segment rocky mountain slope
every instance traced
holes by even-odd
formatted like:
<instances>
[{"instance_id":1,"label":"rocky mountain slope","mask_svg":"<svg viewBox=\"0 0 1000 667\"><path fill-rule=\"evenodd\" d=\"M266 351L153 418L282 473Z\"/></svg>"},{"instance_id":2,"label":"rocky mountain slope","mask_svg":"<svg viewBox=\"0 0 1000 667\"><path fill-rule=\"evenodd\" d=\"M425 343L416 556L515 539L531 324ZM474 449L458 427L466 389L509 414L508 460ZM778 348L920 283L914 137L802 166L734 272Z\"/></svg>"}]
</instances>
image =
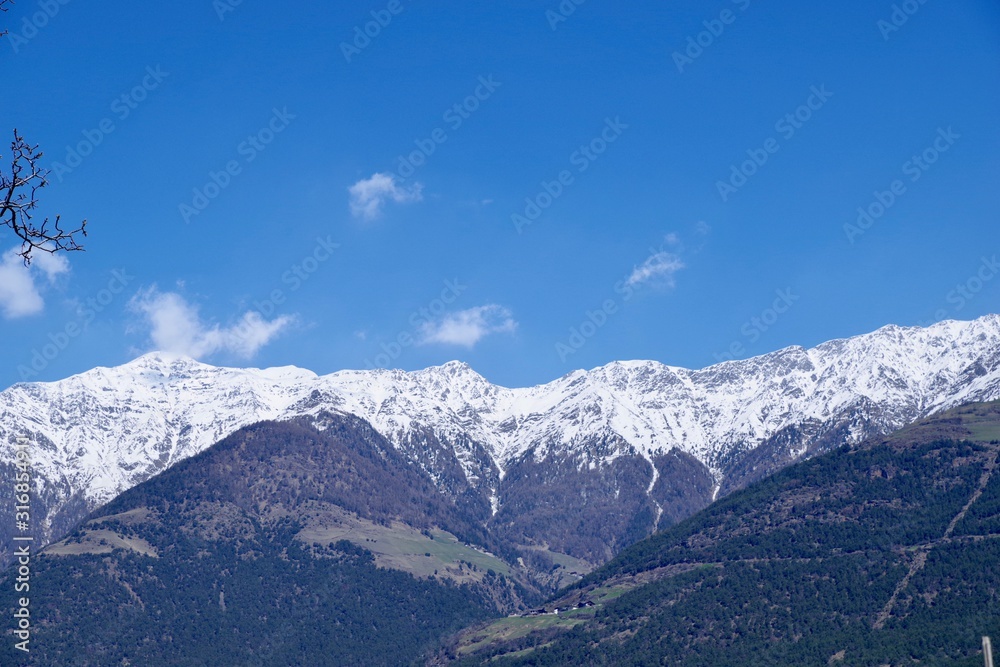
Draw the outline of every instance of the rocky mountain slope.
<instances>
[{"instance_id":1,"label":"rocky mountain slope","mask_svg":"<svg viewBox=\"0 0 1000 667\"><path fill-rule=\"evenodd\" d=\"M433 664L512 666L582 665L635 666L639 665L804 667L832 665L976 667L983 664L981 637L1000 634L1000 403L966 405L914 424L890 436L843 448L787 468L725 498L682 523L630 547L600 569L531 612L474 627L458 636Z\"/></svg>"},{"instance_id":2,"label":"rocky mountain slope","mask_svg":"<svg viewBox=\"0 0 1000 667\"><path fill-rule=\"evenodd\" d=\"M31 439L36 480L35 529L43 543L60 538L87 513L127 489L193 455L247 424L337 411L360 416L431 477L441 491L509 542L537 550L543 567L555 551L597 564L653 530L690 515L716 498L795 461L840 444L891 431L924 416L961 403L1000 398L1000 315L969 322L945 321L928 328L885 327L868 335L825 343L813 349L794 348L692 371L651 361L616 362L590 371L576 371L545 385L513 389L492 385L465 364L454 362L421 371L343 371L324 376L296 368L248 369L217 368L184 358L152 353L117 368L99 368L58 382L18 384L0 393L0 481L12 479L13 443L18 435ZM12 518L7 507L0 507L0 562L5 558Z\"/></svg>"}]
</instances>

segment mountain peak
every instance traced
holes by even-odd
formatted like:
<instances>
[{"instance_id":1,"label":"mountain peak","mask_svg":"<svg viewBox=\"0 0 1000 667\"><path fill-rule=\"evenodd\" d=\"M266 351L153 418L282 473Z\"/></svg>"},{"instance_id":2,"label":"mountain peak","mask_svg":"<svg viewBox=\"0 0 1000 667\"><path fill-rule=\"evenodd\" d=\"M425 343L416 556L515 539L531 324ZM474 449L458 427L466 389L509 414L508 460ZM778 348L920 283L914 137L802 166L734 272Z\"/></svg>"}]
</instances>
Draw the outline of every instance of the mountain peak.
<instances>
[{"instance_id":1,"label":"mountain peak","mask_svg":"<svg viewBox=\"0 0 1000 667\"><path fill-rule=\"evenodd\" d=\"M186 367L203 366L206 365L186 355L174 352L160 351L152 351L142 355L123 365L125 367L130 367L160 369L168 367Z\"/></svg>"},{"instance_id":2,"label":"mountain peak","mask_svg":"<svg viewBox=\"0 0 1000 667\"><path fill-rule=\"evenodd\" d=\"M419 377L422 376L444 376L453 380L458 379L466 379L469 381L479 383L488 383L488 381L476 371L466 362L456 360L452 360L441 365L431 367L413 372L411 375Z\"/></svg>"},{"instance_id":3,"label":"mountain peak","mask_svg":"<svg viewBox=\"0 0 1000 667\"><path fill-rule=\"evenodd\" d=\"M470 365L465 362L457 360L451 360L437 367L450 372L456 372L472 370Z\"/></svg>"}]
</instances>

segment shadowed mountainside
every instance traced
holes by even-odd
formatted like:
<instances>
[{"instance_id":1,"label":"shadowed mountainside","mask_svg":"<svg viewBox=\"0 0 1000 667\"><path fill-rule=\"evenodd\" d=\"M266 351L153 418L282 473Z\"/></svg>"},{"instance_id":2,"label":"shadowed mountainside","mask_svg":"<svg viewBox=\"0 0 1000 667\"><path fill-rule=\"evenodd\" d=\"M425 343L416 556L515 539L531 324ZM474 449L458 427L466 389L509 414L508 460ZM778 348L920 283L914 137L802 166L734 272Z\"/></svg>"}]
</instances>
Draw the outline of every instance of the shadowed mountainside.
<instances>
[{"instance_id":1,"label":"shadowed mountainside","mask_svg":"<svg viewBox=\"0 0 1000 667\"><path fill-rule=\"evenodd\" d=\"M799 667L829 665L981 665L980 636L1000 634L1000 473L996 473L1000 442L1000 403L966 405L915 424L885 438L843 448L789 468L725 498L691 518L632 547L543 606L544 613L504 619L463 632L434 662L461 665L643 665Z\"/></svg>"},{"instance_id":2,"label":"shadowed mountainside","mask_svg":"<svg viewBox=\"0 0 1000 667\"><path fill-rule=\"evenodd\" d=\"M325 414L320 432L305 422L261 423L241 430L206 451L129 490L91 515L77 530L33 558L30 595L33 624L30 656L22 656L8 640L0 648L0 663L50 665L154 665L403 664L433 645L441 635L473 620L518 609L533 595L525 575L487 550L499 546L476 521L443 496L423 471L411 464L364 421L351 415ZM0 606L13 613L12 573L0 579Z\"/></svg>"}]
</instances>

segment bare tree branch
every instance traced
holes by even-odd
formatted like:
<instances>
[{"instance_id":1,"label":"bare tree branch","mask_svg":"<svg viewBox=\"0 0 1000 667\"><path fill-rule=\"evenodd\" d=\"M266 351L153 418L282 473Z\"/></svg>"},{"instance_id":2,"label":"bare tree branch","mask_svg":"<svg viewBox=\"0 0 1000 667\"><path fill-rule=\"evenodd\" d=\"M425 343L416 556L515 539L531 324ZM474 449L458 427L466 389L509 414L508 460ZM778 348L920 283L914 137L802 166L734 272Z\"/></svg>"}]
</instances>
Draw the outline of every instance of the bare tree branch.
<instances>
[{"instance_id":1,"label":"bare tree branch","mask_svg":"<svg viewBox=\"0 0 1000 667\"><path fill-rule=\"evenodd\" d=\"M37 191L49 183L46 178L49 172L37 164L43 154L38 151L38 146L28 144L15 128L11 145L12 159L9 175L0 171L0 226L8 226L23 243L19 253L26 265L30 264L32 253L36 251L51 253L62 251L79 251L84 249L77 241L76 234L86 237L86 219L76 230L68 231L62 229L59 215L52 220L45 218L39 226L33 223L33 212L37 205Z\"/></svg>"},{"instance_id":2,"label":"bare tree branch","mask_svg":"<svg viewBox=\"0 0 1000 667\"><path fill-rule=\"evenodd\" d=\"M0 169L0 226L9 227L22 242L19 254L26 265L30 264L32 253L38 251L49 253L84 250L75 237L79 234L86 237L86 219L76 230L68 231L62 229L59 215L52 220L45 218L39 226L33 223L33 212L37 205L37 191L48 184L47 178L48 172L37 164L42 156L37 145L29 145L14 128L14 139L11 144L12 158L9 175ZM0 13L6 12L14 0L0 0ZM7 35L9 31L0 27L0 37Z\"/></svg>"},{"instance_id":3,"label":"bare tree branch","mask_svg":"<svg viewBox=\"0 0 1000 667\"><path fill-rule=\"evenodd\" d=\"M8 7L4 6L8 4L13 4L13 0L0 0L0 12L6 12ZM9 31L0 27L0 37L5 36Z\"/></svg>"}]
</instances>

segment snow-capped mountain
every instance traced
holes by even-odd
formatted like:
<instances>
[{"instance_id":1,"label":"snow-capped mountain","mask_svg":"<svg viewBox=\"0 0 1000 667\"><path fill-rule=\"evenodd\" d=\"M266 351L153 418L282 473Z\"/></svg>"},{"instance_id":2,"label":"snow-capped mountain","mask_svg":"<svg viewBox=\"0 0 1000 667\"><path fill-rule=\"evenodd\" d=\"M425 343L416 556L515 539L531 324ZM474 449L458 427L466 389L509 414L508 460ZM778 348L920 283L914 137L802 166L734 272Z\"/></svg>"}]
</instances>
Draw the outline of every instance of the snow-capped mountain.
<instances>
[{"instance_id":1,"label":"snow-capped mountain","mask_svg":"<svg viewBox=\"0 0 1000 667\"><path fill-rule=\"evenodd\" d=\"M323 411L347 412L361 417L426 470L449 496L482 505L483 521L506 520L544 511L556 514L605 496L631 499L626 514L652 510L651 529L664 513L673 520L711 501L714 495L830 445L887 432L926 415L964 402L1000 399L1000 316L992 315L970 322L946 321L927 328L885 327L871 334L825 343L809 350L796 346L758 357L691 371L650 361L617 362L589 371L576 371L542 386L512 389L493 385L461 362L419 371L344 371L322 376L298 368L238 369L213 367L187 358L152 353L117 368L98 368L58 382L18 384L0 393L0 461L13 461L12 446L17 435L30 438L38 496L46 514L40 537L47 541L59 536L92 509L178 461L198 453L240 428L256 421L311 416L321 421ZM514 538L523 543L541 543L547 529L522 527ZM0 462L0 476L10 478L13 468ZM583 549L597 561L601 554Z\"/></svg>"}]
</instances>

